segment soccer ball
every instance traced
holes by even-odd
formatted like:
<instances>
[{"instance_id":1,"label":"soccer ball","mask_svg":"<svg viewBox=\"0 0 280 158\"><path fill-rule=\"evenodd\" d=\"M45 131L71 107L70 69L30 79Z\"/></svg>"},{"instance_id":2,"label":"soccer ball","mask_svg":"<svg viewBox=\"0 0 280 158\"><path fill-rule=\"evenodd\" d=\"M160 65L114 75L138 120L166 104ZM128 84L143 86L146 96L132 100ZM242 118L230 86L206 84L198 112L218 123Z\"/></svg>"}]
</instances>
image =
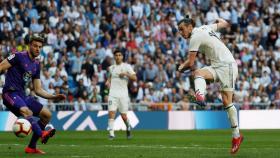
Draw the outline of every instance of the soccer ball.
<instances>
[{"instance_id":1,"label":"soccer ball","mask_svg":"<svg viewBox=\"0 0 280 158\"><path fill-rule=\"evenodd\" d=\"M21 118L21 119L16 120L15 123L14 123L12 128L14 133L17 137L23 138L27 136L32 132L32 128L30 122L28 120L24 119Z\"/></svg>"}]
</instances>

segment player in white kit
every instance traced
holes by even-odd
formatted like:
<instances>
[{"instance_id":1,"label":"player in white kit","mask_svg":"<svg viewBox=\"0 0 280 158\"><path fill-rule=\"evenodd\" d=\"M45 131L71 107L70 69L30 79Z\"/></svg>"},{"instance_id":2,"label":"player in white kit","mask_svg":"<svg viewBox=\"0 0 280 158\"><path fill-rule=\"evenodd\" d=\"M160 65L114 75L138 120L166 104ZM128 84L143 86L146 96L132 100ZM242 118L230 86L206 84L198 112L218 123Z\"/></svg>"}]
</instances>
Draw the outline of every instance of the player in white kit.
<instances>
[{"instance_id":1,"label":"player in white kit","mask_svg":"<svg viewBox=\"0 0 280 158\"><path fill-rule=\"evenodd\" d=\"M108 122L109 138L112 139L115 137L114 130L114 120L117 109L121 114L121 116L126 126L127 130L126 129L127 139L131 138L131 126L129 122L129 120L126 113L127 113L129 106L130 101L128 93L128 80L135 81L137 80L136 74L133 70L131 66L131 65L128 64L123 62L124 57L123 53L119 50L115 50L114 53L115 64L110 66L109 68L110 76L106 82L106 86L110 87L109 95L108 104L109 117Z\"/></svg>"},{"instance_id":2,"label":"player in white kit","mask_svg":"<svg viewBox=\"0 0 280 158\"><path fill-rule=\"evenodd\" d=\"M179 66L178 71L183 72L193 66L196 58L197 53L204 53L207 58L211 60L211 65L194 71L194 78L196 101L203 102L205 98L206 88L206 83L205 79L217 81L221 82L221 93L224 107L226 110L231 124L232 132L232 144L231 153L233 154L237 152L243 140L243 136L239 132L238 120L237 115L237 111L235 107L232 102L235 82L238 74L238 68L233 56L230 51L216 34L216 31L222 28L228 27L229 25L225 20L221 19L217 19L217 22L214 24L206 25L196 28L194 23L192 19L187 17L178 22L178 26L179 32L184 39L189 39L189 51L187 60Z\"/></svg>"}]
</instances>

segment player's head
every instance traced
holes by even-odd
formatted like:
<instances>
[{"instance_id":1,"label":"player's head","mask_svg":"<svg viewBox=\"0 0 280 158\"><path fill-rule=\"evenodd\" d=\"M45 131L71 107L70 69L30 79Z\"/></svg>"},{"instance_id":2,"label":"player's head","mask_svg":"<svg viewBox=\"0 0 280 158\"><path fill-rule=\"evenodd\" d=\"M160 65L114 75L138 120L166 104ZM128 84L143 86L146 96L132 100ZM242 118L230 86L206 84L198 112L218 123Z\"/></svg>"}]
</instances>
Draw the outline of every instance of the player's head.
<instances>
[{"instance_id":1,"label":"player's head","mask_svg":"<svg viewBox=\"0 0 280 158\"><path fill-rule=\"evenodd\" d=\"M186 38L190 38L191 34L192 31L195 26L195 22L187 15L186 17L178 22L178 28L179 32L183 38L188 39Z\"/></svg>"},{"instance_id":2,"label":"player's head","mask_svg":"<svg viewBox=\"0 0 280 158\"><path fill-rule=\"evenodd\" d=\"M116 49L113 54L114 54L114 58L116 62L116 64L121 64L123 62L124 56L122 51L118 49Z\"/></svg>"},{"instance_id":3,"label":"player's head","mask_svg":"<svg viewBox=\"0 0 280 158\"><path fill-rule=\"evenodd\" d=\"M32 57L34 58L40 55L40 51L43 46L44 42L45 42L45 38L43 34L32 34L29 39L30 51L29 51Z\"/></svg>"}]
</instances>

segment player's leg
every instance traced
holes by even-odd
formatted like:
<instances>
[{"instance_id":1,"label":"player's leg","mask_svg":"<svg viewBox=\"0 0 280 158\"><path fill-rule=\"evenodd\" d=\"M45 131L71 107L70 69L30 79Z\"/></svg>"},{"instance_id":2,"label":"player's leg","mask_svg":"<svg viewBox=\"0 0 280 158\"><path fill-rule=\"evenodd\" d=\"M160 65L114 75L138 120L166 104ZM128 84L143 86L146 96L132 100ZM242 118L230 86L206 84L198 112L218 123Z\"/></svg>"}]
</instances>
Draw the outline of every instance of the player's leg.
<instances>
[{"instance_id":1,"label":"player's leg","mask_svg":"<svg viewBox=\"0 0 280 158\"><path fill-rule=\"evenodd\" d=\"M6 106L9 109L17 116L22 116L29 121L32 127L33 135L36 135L36 137L41 137L42 135L42 131L36 120L33 116L34 113L33 112L27 105L24 99L24 96L21 95L16 92L7 92L3 94L3 102ZM28 153L41 153L38 151L33 150L35 149L30 150L32 149L28 150L26 147L27 150L24 150Z\"/></svg>"},{"instance_id":2,"label":"player's leg","mask_svg":"<svg viewBox=\"0 0 280 158\"><path fill-rule=\"evenodd\" d=\"M16 92L7 92L3 94L3 102L7 107L8 108L17 116L22 116L30 122L32 126L32 130L36 135L40 136L42 135L42 131L36 120L33 116L33 112L32 111L27 105L24 99L24 96L23 96Z\"/></svg>"},{"instance_id":3,"label":"player's leg","mask_svg":"<svg viewBox=\"0 0 280 158\"><path fill-rule=\"evenodd\" d=\"M117 107L117 101L115 97L113 97L109 96L108 101L108 112L109 110L108 124L109 138L112 139L115 137L114 130L114 121L116 113Z\"/></svg>"},{"instance_id":4,"label":"player's leg","mask_svg":"<svg viewBox=\"0 0 280 158\"><path fill-rule=\"evenodd\" d=\"M128 139L132 138L131 137L131 127L130 122L127 116L127 114L129 106L130 100L129 102L129 97L122 97L124 98L120 98L119 110L121 114L121 116L126 126L126 134Z\"/></svg>"},{"instance_id":5,"label":"player's leg","mask_svg":"<svg viewBox=\"0 0 280 158\"><path fill-rule=\"evenodd\" d=\"M36 144L38 139L43 136L43 130L40 125L33 116L29 117L28 119L32 126L32 129L33 133L29 144L25 149L25 153L38 154L45 154L45 152L40 150L36 148ZM29 108L28 108L31 113L33 113Z\"/></svg>"},{"instance_id":6,"label":"player's leg","mask_svg":"<svg viewBox=\"0 0 280 158\"><path fill-rule=\"evenodd\" d=\"M215 70L210 67L205 67L201 69L199 69L194 71L194 78L195 90L196 100L202 102L203 102L205 98L206 88L206 79L210 80L214 80L216 79L216 75Z\"/></svg>"},{"instance_id":7,"label":"player's leg","mask_svg":"<svg viewBox=\"0 0 280 158\"><path fill-rule=\"evenodd\" d=\"M115 137L114 130L114 123L115 113L117 112L113 111L109 111L108 125L109 137L110 138L114 138Z\"/></svg>"},{"instance_id":8,"label":"player's leg","mask_svg":"<svg viewBox=\"0 0 280 158\"><path fill-rule=\"evenodd\" d=\"M44 132L44 128L40 120L36 121L39 127L42 132L42 135L38 135L35 133L33 133L32 137L28 146L28 147L25 148L25 152L27 153L44 154L46 153L42 151L36 147L37 143L40 137L43 141L44 140L43 138ZM24 97L25 101L30 110L32 111L34 116L38 117L43 109L43 105L38 102L32 97Z\"/></svg>"},{"instance_id":9,"label":"player's leg","mask_svg":"<svg viewBox=\"0 0 280 158\"><path fill-rule=\"evenodd\" d=\"M43 107L39 114L39 118L40 118L37 122L40 127L42 131L42 137L45 137L42 140L44 144L46 143L50 136L51 138L55 133L55 129L50 129L49 131L45 131L45 127L49 122L51 118L51 113L48 109L44 108ZM28 146L29 148L36 149L36 145L38 140L40 137L35 134L33 134L30 142Z\"/></svg>"},{"instance_id":10,"label":"player's leg","mask_svg":"<svg viewBox=\"0 0 280 158\"><path fill-rule=\"evenodd\" d=\"M221 83L221 85L222 91L221 91L223 103L224 107L227 112L229 120L231 125L232 131L232 138L233 136L232 142L232 146L231 153L233 153L233 154L237 152L243 140L243 136L240 135L238 121L238 116L236 108L233 103L233 95L235 82L238 73L237 66L232 64L228 64L230 65L222 67L216 69L217 74Z\"/></svg>"},{"instance_id":11,"label":"player's leg","mask_svg":"<svg viewBox=\"0 0 280 158\"><path fill-rule=\"evenodd\" d=\"M42 142L44 144L46 144L49 138L54 136L56 131L57 130L53 128L46 130L45 129L46 125L50 122L51 118L51 112L46 108L44 108L40 111L39 116L40 120L38 120L38 123L43 131Z\"/></svg>"},{"instance_id":12,"label":"player's leg","mask_svg":"<svg viewBox=\"0 0 280 158\"><path fill-rule=\"evenodd\" d=\"M232 104L233 92L231 91L223 91L222 94L223 104L228 115L229 120L231 125L232 131L232 147L231 152L232 154L236 153L239 149L240 145L241 144L243 140L243 136L240 134L239 129L238 120L238 116L237 111L233 103Z\"/></svg>"},{"instance_id":13,"label":"player's leg","mask_svg":"<svg viewBox=\"0 0 280 158\"><path fill-rule=\"evenodd\" d=\"M34 116L41 118L37 121L37 123L42 131L41 142L44 144L46 144L49 138L53 136L55 133L55 129L51 129L47 131L45 131L45 127L49 122L51 118L51 113L47 108L43 108L43 105L36 100L32 97L26 97L25 99L26 103L30 110L32 110ZM37 139L35 143L36 143L38 139ZM35 145L36 147L36 144Z\"/></svg>"},{"instance_id":14,"label":"player's leg","mask_svg":"<svg viewBox=\"0 0 280 158\"><path fill-rule=\"evenodd\" d=\"M129 120L126 113L121 113L121 116L126 126L126 135L129 140L132 136L131 133L132 128L130 124Z\"/></svg>"},{"instance_id":15,"label":"player's leg","mask_svg":"<svg viewBox=\"0 0 280 158\"><path fill-rule=\"evenodd\" d=\"M234 138L238 138L240 136L239 131L238 122L238 118L237 111L233 103L232 104L232 100L233 92L231 91L222 91L222 98L224 107L227 112L229 120L231 124L232 132L232 137Z\"/></svg>"}]
</instances>

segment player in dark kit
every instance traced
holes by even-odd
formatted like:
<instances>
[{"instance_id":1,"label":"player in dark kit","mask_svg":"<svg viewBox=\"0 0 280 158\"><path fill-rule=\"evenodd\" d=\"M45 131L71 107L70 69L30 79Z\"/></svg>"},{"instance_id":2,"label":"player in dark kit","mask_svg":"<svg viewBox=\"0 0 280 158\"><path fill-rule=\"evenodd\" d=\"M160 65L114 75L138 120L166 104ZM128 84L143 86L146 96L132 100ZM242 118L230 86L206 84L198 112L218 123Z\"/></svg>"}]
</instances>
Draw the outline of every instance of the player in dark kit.
<instances>
[{"instance_id":1,"label":"player in dark kit","mask_svg":"<svg viewBox=\"0 0 280 158\"><path fill-rule=\"evenodd\" d=\"M6 74L5 83L2 94L3 94L3 102L6 107L17 116L22 116L30 122L32 126L33 134L31 140L29 144L25 149L25 153L44 154L46 153L36 148L37 141L40 137L42 143L46 144L49 138L55 134L55 129L45 130L45 127L49 122L51 118L51 112L42 105L31 96L27 96L25 93L25 88L32 80L36 95L46 99L63 100L67 97L63 94L59 94L53 95L48 93L43 89L41 85L40 74L40 64L35 58L39 56L41 49L44 43L45 39L42 34L33 34L29 39L30 51L18 52L9 56L9 57L0 63L0 72L5 72L3 71L8 70ZM39 117L40 119L38 121L33 117Z\"/></svg>"}]
</instances>

